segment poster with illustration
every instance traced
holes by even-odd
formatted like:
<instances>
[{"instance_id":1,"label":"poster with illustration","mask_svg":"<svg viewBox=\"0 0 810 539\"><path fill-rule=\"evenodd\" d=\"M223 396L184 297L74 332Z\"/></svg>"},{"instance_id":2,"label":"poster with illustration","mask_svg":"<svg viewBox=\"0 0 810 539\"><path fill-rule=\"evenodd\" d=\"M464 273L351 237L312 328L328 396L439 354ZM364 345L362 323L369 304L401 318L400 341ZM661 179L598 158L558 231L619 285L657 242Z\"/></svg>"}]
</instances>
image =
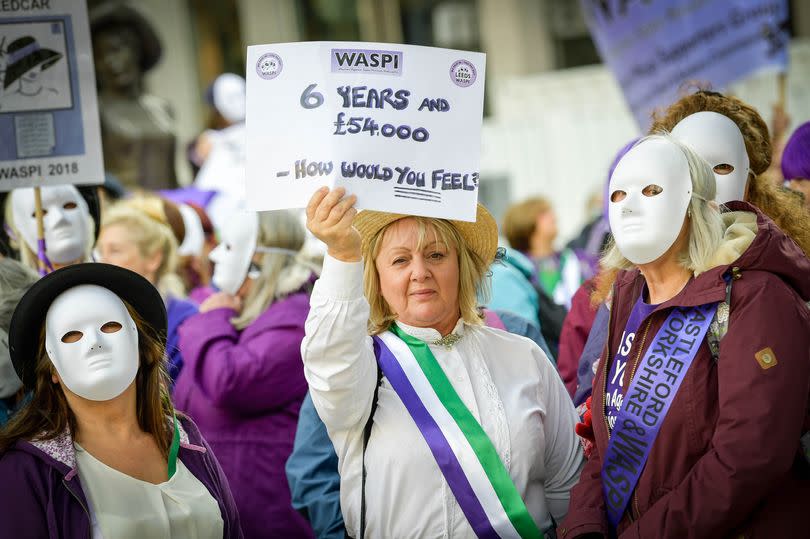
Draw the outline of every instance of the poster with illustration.
<instances>
[{"instance_id":1,"label":"poster with illustration","mask_svg":"<svg viewBox=\"0 0 810 539\"><path fill-rule=\"evenodd\" d=\"M0 13L0 192L25 186L67 184L97 184L103 182L103 167L93 58L85 0L29 0L25 2L10 2Z\"/></svg>"}]
</instances>

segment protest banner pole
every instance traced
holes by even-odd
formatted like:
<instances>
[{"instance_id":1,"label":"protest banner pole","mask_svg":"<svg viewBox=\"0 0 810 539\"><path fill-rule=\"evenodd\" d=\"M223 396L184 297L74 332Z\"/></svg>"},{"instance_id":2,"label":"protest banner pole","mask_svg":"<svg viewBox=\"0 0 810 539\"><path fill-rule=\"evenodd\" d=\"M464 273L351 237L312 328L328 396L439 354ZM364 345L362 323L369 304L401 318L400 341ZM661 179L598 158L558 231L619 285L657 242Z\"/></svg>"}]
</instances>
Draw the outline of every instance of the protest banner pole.
<instances>
[{"instance_id":1,"label":"protest banner pole","mask_svg":"<svg viewBox=\"0 0 810 539\"><path fill-rule=\"evenodd\" d=\"M783 112L787 113L787 72L783 71L778 74L777 85L778 83L778 100L777 105L781 108Z\"/></svg>"},{"instance_id":2,"label":"protest banner pole","mask_svg":"<svg viewBox=\"0 0 810 539\"><path fill-rule=\"evenodd\" d=\"M35 215L37 231L37 244L40 245L44 244L45 238L44 231L43 210L42 205L41 190L41 186L35 186L34 189ZM47 268L44 260L38 255L37 258L37 266L41 273L47 272Z\"/></svg>"}]
</instances>

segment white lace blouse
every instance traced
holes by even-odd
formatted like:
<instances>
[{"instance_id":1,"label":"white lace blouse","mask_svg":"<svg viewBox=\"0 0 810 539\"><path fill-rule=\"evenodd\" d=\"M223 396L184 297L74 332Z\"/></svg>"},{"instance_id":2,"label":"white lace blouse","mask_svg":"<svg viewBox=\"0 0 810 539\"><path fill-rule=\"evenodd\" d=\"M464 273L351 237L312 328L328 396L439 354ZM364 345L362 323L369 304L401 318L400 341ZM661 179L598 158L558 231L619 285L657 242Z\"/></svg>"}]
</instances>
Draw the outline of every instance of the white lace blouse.
<instances>
[{"instance_id":1,"label":"white lace blouse","mask_svg":"<svg viewBox=\"0 0 810 539\"><path fill-rule=\"evenodd\" d=\"M570 488L577 483L583 457L574 429L577 418L572 402L555 368L538 346L528 339L491 328L468 325L460 320L454 331L463 337L451 348L429 345L460 397L492 441L530 513L542 531L551 525L551 514L559 523L567 512ZM370 309L362 291L363 262L347 263L326 256L321 278L315 283L302 348L302 355L313 401L338 454L341 479L341 506L349 533L355 537L359 534L363 429L369 413L376 380L376 367L371 338L365 332ZM413 420L385 377L380 388L373 429L366 453L366 537L429 538L475 536ZM397 324L404 332L429 343L441 337L437 330Z\"/></svg>"}]
</instances>

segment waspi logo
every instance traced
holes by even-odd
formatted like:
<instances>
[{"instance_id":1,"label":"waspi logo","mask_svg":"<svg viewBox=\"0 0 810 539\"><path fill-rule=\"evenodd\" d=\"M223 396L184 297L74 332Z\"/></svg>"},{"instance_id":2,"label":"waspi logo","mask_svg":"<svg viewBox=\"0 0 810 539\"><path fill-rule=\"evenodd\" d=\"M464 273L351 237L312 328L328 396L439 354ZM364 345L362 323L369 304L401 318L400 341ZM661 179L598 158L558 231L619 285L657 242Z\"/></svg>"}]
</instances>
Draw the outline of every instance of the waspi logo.
<instances>
[{"instance_id":1,"label":"waspi logo","mask_svg":"<svg viewBox=\"0 0 810 539\"><path fill-rule=\"evenodd\" d=\"M331 72L374 72L393 75L402 75L403 53L399 51L371 50L356 49L331 49Z\"/></svg>"}]
</instances>

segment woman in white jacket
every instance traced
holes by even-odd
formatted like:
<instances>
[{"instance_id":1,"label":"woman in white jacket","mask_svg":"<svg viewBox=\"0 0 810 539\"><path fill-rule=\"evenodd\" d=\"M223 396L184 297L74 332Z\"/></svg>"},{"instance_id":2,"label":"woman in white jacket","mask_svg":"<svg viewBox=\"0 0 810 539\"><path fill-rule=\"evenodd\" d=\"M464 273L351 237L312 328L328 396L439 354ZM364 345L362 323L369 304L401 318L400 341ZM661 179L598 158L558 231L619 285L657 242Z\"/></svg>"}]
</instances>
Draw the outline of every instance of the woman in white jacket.
<instances>
[{"instance_id":1,"label":"woman in white jacket","mask_svg":"<svg viewBox=\"0 0 810 539\"><path fill-rule=\"evenodd\" d=\"M313 400L339 456L342 510L349 534L355 537L541 537L566 515L570 489L576 482L583 459L573 429L578 417L555 368L536 344L524 338L483 326L476 298L497 251L497 224L481 204L474 223L365 211L356 216L353 197L340 188L329 192L324 188L312 197L307 212L309 230L328 246L323 272L313 291L302 354Z\"/></svg>"}]
</instances>

